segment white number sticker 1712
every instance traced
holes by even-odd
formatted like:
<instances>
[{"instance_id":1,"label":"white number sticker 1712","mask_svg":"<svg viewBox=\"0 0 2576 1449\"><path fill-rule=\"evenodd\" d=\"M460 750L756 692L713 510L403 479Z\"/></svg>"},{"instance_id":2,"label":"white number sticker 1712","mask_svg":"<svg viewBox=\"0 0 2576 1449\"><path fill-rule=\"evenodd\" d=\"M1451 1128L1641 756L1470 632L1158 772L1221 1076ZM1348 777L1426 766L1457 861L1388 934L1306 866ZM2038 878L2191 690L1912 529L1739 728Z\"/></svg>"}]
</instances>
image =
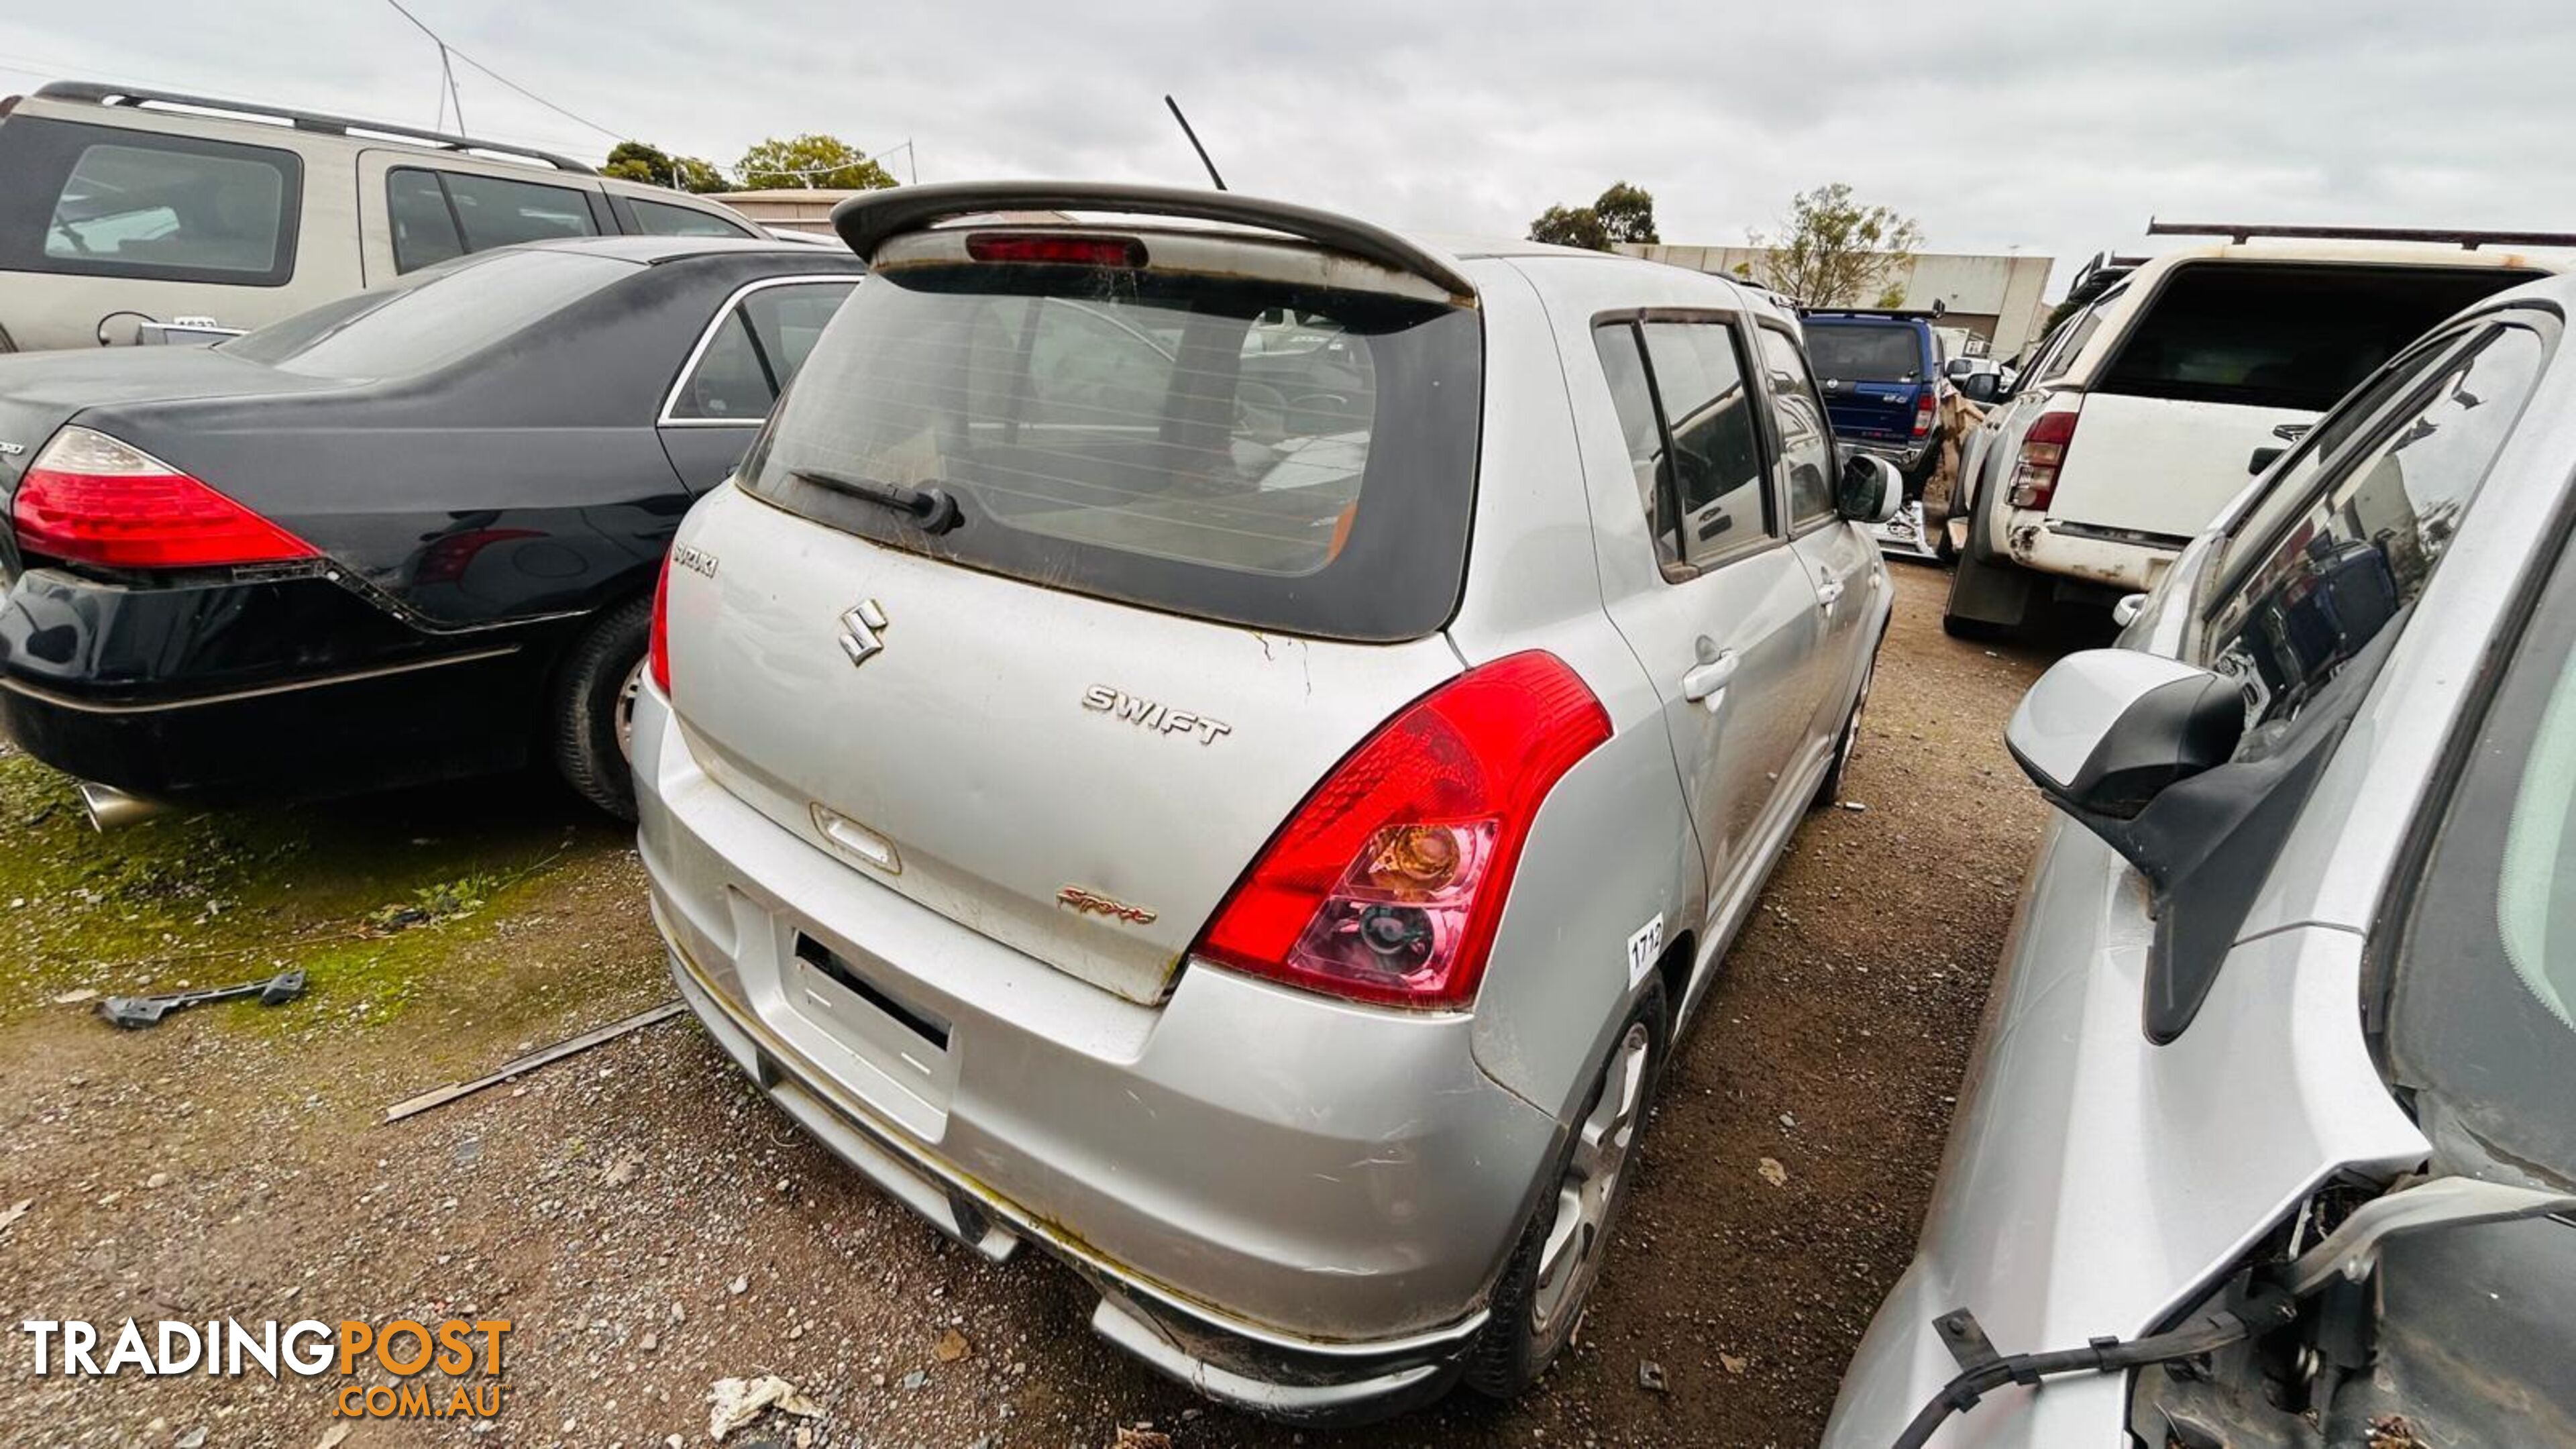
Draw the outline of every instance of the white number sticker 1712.
<instances>
[{"instance_id":1,"label":"white number sticker 1712","mask_svg":"<svg viewBox=\"0 0 2576 1449\"><path fill-rule=\"evenodd\" d=\"M1629 984L1634 987L1661 956L1664 942L1664 917L1659 913L1627 939L1627 960Z\"/></svg>"}]
</instances>

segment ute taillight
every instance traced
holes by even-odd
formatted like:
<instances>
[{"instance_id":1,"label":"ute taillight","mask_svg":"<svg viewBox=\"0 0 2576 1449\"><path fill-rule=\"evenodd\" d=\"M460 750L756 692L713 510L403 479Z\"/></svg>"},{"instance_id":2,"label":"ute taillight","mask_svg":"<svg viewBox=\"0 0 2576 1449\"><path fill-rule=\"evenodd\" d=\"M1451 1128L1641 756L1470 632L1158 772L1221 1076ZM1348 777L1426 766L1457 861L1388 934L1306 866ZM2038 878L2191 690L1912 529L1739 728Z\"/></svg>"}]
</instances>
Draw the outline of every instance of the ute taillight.
<instances>
[{"instance_id":1,"label":"ute taillight","mask_svg":"<svg viewBox=\"0 0 2576 1449\"><path fill-rule=\"evenodd\" d=\"M1458 1008L1471 1001L1481 979L1521 849L1540 803L1568 769L1611 735L1607 713L1577 675L1555 656L1534 650L1478 666L1405 708L1370 736L1307 796L1219 907L1192 952L1210 962L1307 989L1365 1002L1420 1009Z\"/></svg>"},{"instance_id":2,"label":"ute taillight","mask_svg":"<svg viewBox=\"0 0 2576 1449\"><path fill-rule=\"evenodd\" d=\"M1935 387L1927 385L1919 395L1911 430L1911 437L1921 438L1929 434L1932 428L1936 413Z\"/></svg>"},{"instance_id":3,"label":"ute taillight","mask_svg":"<svg viewBox=\"0 0 2576 1449\"><path fill-rule=\"evenodd\" d=\"M1088 267L1135 269L1147 265L1146 245L1137 237L1042 233L971 233L965 241L969 258L981 262L1084 266Z\"/></svg>"},{"instance_id":4,"label":"ute taillight","mask_svg":"<svg viewBox=\"0 0 2576 1449\"><path fill-rule=\"evenodd\" d=\"M125 443L86 427L63 427L36 456L17 485L11 519L22 551L64 561L133 569L201 567L293 561L319 556L313 546L197 479Z\"/></svg>"},{"instance_id":5,"label":"ute taillight","mask_svg":"<svg viewBox=\"0 0 2576 1449\"><path fill-rule=\"evenodd\" d=\"M653 600L648 641L648 671L653 684L667 699L671 692L671 685L667 619L670 560L666 551L657 579Z\"/></svg>"},{"instance_id":6,"label":"ute taillight","mask_svg":"<svg viewBox=\"0 0 2576 1449\"><path fill-rule=\"evenodd\" d=\"M2067 451L2076 428L2078 413L2070 409L2043 413L2035 419L2025 435L2011 475L2008 502L2013 508L2042 509L2049 507Z\"/></svg>"}]
</instances>

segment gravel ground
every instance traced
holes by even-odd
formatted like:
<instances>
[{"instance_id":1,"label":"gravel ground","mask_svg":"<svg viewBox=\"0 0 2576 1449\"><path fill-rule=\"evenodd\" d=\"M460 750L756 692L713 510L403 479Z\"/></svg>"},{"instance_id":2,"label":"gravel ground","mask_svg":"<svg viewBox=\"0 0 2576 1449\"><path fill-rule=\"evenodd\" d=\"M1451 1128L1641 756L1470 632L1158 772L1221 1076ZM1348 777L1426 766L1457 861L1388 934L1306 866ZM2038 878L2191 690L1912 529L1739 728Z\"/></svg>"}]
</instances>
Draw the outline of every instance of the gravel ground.
<instances>
[{"instance_id":1,"label":"gravel ground","mask_svg":"<svg viewBox=\"0 0 2576 1449\"><path fill-rule=\"evenodd\" d=\"M311 834L450 828L489 815L526 844L527 865L437 888L437 860L367 888L413 911L345 920L310 997L285 1008L218 1007L116 1034L58 995L131 986L59 954L11 979L0 1007L0 1214L28 1199L25 1216L0 1228L0 1306L20 1318L512 1318L508 1403L492 1424L333 1420L329 1379L33 1379L22 1335L7 1349L0 1442L37 1445L279 1446L436 1444L704 1445L709 1384L723 1377L783 1374L822 1408L819 1418L769 1417L728 1444L1109 1446L1138 1428L1199 1445L1813 1444L1854 1341L1911 1250L1980 1006L2043 811L1999 746L1999 725L2051 651L1961 644L1938 632L1939 574L1899 568L1899 607L1844 806L1809 819L1666 1082L1619 1245L1575 1352L1521 1403L1503 1408L1465 1397L1368 1431L1300 1434L1205 1406L1092 1339L1080 1286L1034 1253L997 1268L955 1248L825 1156L747 1087L684 1017L402 1124L377 1125L383 1105L668 998L631 851L528 780L294 818ZM27 812L0 851L100 849L51 808ZM264 845L312 901L331 900L338 849ZM255 909L249 950L298 960L317 925L261 945Z\"/></svg>"}]
</instances>

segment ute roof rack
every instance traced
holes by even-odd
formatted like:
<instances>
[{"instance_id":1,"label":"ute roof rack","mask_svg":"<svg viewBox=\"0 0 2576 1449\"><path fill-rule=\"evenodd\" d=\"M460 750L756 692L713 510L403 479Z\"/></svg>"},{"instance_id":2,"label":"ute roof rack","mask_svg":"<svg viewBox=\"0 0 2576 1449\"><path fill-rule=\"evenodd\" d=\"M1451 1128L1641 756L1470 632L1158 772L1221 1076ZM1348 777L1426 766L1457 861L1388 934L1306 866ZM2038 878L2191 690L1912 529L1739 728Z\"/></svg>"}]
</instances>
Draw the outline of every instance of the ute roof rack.
<instances>
[{"instance_id":1,"label":"ute roof rack","mask_svg":"<svg viewBox=\"0 0 2576 1449\"><path fill-rule=\"evenodd\" d=\"M2256 237L2426 243L2453 245L2472 251L2483 245L2576 248L2576 234L2534 231L2435 229L2359 226L2165 222L2151 217L2146 229L2148 235L2224 236L2241 245Z\"/></svg>"},{"instance_id":2,"label":"ute roof rack","mask_svg":"<svg viewBox=\"0 0 2576 1449\"><path fill-rule=\"evenodd\" d=\"M105 106L140 107L158 105L287 121L295 130L345 136L355 133L429 143L444 150L487 152L539 161L567 173L596 174L593 168L579 161L538 149L397 124L311 112L256 103L221 100L180 93L98 83L65 81L48 83L34 93L40 98L87 101Z\"/></svg>"},{"instance_id":3,"label":"ute roof rack","mask_svg":"<svg viewBox=\"0 0 2576 1449\"><path fill-rule=\"evenodd\" d=\"M1913 309L1847 306L1801 306L1798 310L1801 317L1841 317L1907 320L1939 321L1947 317L1948 310L1945 302L1936 299L1935 304L1929 309Z\"/></svg>"},{"instance_id":4,"label":"ute roof rack","mask_svg":"<svg viewBox=\"0 0 2576 1449\"><path fill-rule=\"evenodd\" d=\"M1101 182L996 181L928 184L864 192L838 203L831 222L846 244L864 260L895 237L968 216L1007 211L1079 211L1125 213L1239 224L1282 233L1429 281L1458 299L1473 298L1474 287L1449 258L1382 227L1318 209L1229 192Z\"/></svg>"},{"instance_id":5,"label":"ute roof rack","mask_svg":"<svg viewBox=\"0 0 2576 1449\"><path fill-rule=\"evenodd\" d=\"M2149 259L2144 257L2119 255L2106 251L2095 254L2081 266L2060 306L2090 303Z\"/></svg>"}]
</instances>

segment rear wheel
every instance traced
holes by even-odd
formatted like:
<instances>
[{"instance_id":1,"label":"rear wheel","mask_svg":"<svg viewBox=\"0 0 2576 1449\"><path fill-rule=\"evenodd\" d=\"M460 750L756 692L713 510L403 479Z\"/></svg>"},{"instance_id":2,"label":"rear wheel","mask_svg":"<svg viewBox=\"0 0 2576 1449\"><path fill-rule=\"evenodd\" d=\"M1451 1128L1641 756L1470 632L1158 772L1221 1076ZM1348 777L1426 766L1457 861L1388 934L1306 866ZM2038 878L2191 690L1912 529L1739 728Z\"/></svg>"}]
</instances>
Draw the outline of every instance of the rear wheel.
<instances>
[{"instance_id":1,"label":"rear wheel","mask_svg":"<svg viewBox=\"0 0 2576 1449\"><path fill-rule=\"evenodd\" d=\"M1634 1156L1670 1042L1661 983L1648 989L1624 1022L1558 1168L1554 1190L1541 1201L1516 1248L1494 1296L1491 1319L1481 1333L1465 1371L1465 1382L1480 1393L1508 1401L1532 1385L1571 1341L1597 1283L1634 1175Z\"/></svg>"},{"instance_id":2,"label":"rear wheel","mask_svg":"<svg viewBox=\"0 0 2576 1449\"><path fill-rule=\"evenodd\" d=\"M558 676L552 706L555 763L561 776L578 794L613 817L630 822L637 818L630 758L633 707L641 691L650 624L651 600L639 597L602 614L572 646Z\"/></svg>"}]
</instances>

